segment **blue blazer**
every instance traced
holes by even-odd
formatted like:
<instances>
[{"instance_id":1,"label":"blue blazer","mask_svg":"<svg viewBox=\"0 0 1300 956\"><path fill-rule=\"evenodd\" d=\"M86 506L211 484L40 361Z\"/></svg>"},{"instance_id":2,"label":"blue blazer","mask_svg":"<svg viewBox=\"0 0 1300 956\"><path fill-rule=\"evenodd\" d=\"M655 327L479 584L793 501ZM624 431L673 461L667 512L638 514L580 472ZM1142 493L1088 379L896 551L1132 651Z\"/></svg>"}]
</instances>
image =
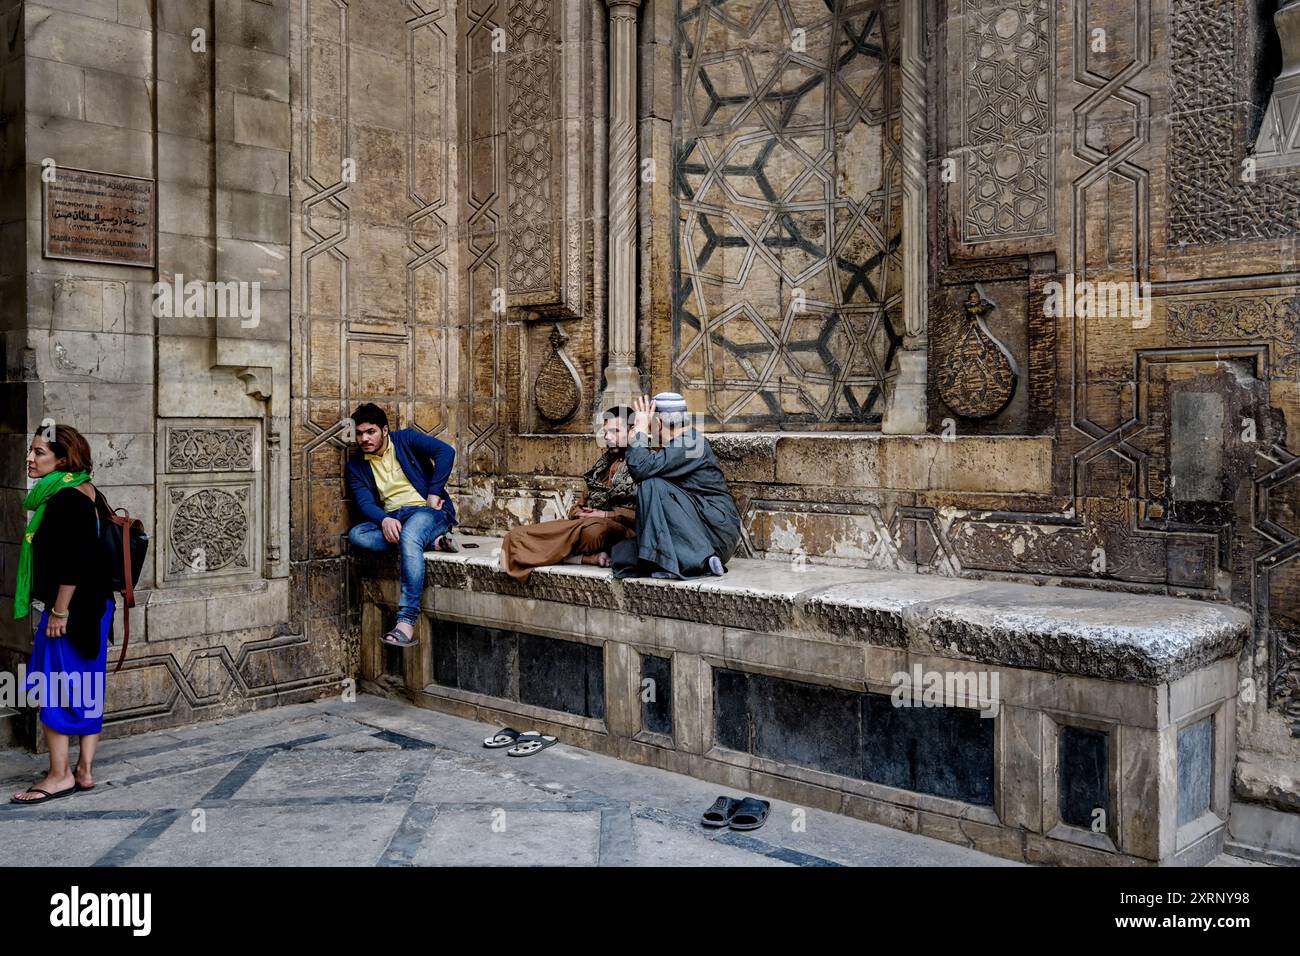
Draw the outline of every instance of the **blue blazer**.
<instances>
[{"instance_id":1,"label":"blue blazer","mask_svg":"<svg viewBox=\"0 0 1300 956\"><path fill-rule=\"evenodd\" d=\"M389 432L389 440L393 445L397 462L417 493L426 498L433 493L444 500L443 510L448 512L453 524L456 518L454 506L445 489L455 458L455 450L451 445L415 429L403 429ZM351 455L347 465L347 477L354 500L365 518L378 524L388 516L381 503L373 471L363 452L359 450Z\"/></svg>"}]
</instances>

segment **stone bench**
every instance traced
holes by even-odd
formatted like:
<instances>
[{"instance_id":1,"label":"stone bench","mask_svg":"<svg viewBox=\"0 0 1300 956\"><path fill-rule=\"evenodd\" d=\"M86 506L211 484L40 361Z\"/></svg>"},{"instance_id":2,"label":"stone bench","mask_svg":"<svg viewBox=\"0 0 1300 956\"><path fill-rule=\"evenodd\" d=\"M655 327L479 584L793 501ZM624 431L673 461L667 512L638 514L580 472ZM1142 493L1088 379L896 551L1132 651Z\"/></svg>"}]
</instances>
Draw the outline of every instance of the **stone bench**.
<instances>
[{"instance_id":1,"label":"stone bench","mask_svg":"<svg viewBox=\"0 0 1300 956\"><path fill-rule=\"evenodd\" d=\"M497 538L462 537L460 554L429 554L419 647L403 652L380 641L396 602L396 563L382 558L359 558L363 580L362 673L367 679L396 679L417 703L481 720L539 727L577 746L934 836L1019 860L1065 863L1199 863L1214 857L1222 847L1233 756L1238 654L1250 632L1250 615L1231 606L1156 596L770 561L734 559L726 576L684 582L641 579L615 581L606 569L569 565L539 570L522 586L497 569Z\"/></svg>"}]
</instances>

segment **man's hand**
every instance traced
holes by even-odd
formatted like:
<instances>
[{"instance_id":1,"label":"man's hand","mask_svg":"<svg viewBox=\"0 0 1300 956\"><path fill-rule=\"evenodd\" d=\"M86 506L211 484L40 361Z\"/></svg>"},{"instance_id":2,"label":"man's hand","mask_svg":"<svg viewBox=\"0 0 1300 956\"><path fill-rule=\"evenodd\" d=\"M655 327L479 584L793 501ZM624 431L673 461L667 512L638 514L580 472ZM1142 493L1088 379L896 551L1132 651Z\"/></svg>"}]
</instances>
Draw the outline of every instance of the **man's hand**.
<instances>
[{"instance_id":1,"label":"man's hand","mask_svg":"<svg viewBox=\"0 0 1300 956\"><path fill-rule=\"evenodd\" d=\"M603 518L609 515L608 511L593 509L583 507L576 510L578 517L585 518L589 518L598 517Z\"/></svg>"},{"instance_id":2,"label":"man's hand","mask_svg":"<svg viewBox=\"0 0 1300 956\"><path fill-rule=\"evenodd\" d=\"M653 415L655 410L655 404L652 398L646 394L634 400L634 418L632 432L649 433Z\"/></svg>"},{"instance_id":3,"label":"man's hand","mask_svg":"<svg viewBox=\"0 0 1300 956\"><path fill-rule=\"evenodd\" d=\"M400 541L400 535L402 527L402 523L397 519L390 517L386 517L383 521L381 527L385 540L392 544L398 544Z\"/></svg>"},{"instance_id":4,"label":"man's hand","mask_svg":"<svg viewBox=\"0 0 1300 956\"><path fill-rule=\"evenodd\" d=\"M432 493L428 495L427 501L429 506L435 510L442 510L444 499Z\"/></svg>"},{"instance_id":5,"label":"man's hand","mask_svg":"<svg viewBox=\"0 0 1300 956\"><path fill-rule=\"evenodd\" d=\"M47 637L52 638L64 637L66 631L68 622L67 618L60 618L50 614L47 619L46 630Z\"/></svg>"}]
</instances>

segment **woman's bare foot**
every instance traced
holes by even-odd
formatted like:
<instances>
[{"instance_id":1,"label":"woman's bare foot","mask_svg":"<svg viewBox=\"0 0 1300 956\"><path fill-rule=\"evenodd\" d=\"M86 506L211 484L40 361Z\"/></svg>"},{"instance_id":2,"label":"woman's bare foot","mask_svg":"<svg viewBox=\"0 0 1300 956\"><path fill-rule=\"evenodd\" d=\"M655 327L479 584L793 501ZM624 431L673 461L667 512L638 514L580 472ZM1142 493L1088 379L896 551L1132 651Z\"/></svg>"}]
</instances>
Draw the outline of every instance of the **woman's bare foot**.
<instances>
[{"instance_id":1,"label":"woman's bare foot","mask_svg":"<svg viewBox=\"0 0 1300 956\"><path fill-rule=\"evenodd\" d=\"M65 791L73 787L75 783L74 775L70 772L61 777L55 777L52 772L33 786L33 789L43 790L52 795ZM14 794L15 799L24 802L47 799L43 794L34 792L20 792Z\"/></svg>"},{"instance_id":2,"label":"woman's bare foot","mask_svg":"<svg viewBox=\"0 0 1300 956\"><path fill-rule=\"evenodd\" d=\"M603 568L607 568L611 566L611 561L609 553L603 551L593 555L582 556L582 564L595 565Z\"/></svg>"},{"instance_id":3,"label":"woman's bare foot","mask_svg":"<svg viewBox=\"0 0 1300 956\"><path fill-rule=\"evenodd\" d=\"M84 790L93 788L96 784L92 773L89 768L84 768L79 764L74 770L74 780L79 787Z\"/></svg>"}]
</instances>

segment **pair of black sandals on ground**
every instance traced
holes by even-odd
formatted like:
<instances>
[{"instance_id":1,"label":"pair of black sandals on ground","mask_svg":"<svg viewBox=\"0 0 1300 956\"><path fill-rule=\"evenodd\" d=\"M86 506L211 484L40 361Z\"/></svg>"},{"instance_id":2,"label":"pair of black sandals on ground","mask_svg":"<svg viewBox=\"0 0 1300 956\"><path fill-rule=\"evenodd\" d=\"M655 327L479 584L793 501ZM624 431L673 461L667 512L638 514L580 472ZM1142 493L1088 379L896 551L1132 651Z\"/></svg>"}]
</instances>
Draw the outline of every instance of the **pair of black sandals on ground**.
<instances>
[{"instance_id":1,"label":"pair of black sandals on ground","mask_svg":"<svg viewBox=\"0 0 1300 956\"><path fill-rule=\"evenodd\" d=\"M752 830L760 828L765 824L770 808L770 802L752 797L738 798L719 796L711 807L704 812L701 821L703 826L713 828L729 827L734 830Z\"/></svg>"},{"instance_id":2,"label":"pair of black sandals on ground","mask_svg":"<svg viewBox=\"0 0 1300 956\"><path fill-rule=\"evenodd\" d=\"M484 739L483 746L490 749L499 749L508 747L507 756L522 757L530 756L557 743L558 738L535 731L521 732L507 727Z\"/></svg>"}]
</instances>

